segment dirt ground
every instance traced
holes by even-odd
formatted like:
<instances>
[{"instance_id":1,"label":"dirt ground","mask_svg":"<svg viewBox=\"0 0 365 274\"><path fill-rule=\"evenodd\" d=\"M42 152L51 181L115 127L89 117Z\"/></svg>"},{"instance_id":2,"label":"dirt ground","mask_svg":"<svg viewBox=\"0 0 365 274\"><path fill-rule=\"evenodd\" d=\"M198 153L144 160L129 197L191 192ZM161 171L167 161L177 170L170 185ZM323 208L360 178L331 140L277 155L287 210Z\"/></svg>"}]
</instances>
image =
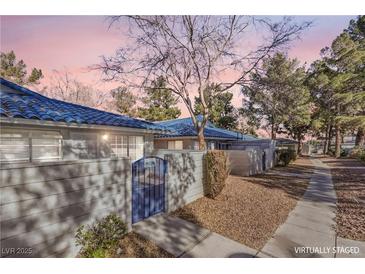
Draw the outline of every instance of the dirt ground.
<instances>
[{"instance_id":1,"label":"dirt ground","mask_svg":"<svg viewBox=\"0 0 365 274\"><path fill-rule=\"evenodd\" d=\"M338 235L345 238L365 241L365 164L356 159L346 159L322 158L321 160L325 163L330 166L332 176L337 196L337 214L336 218Z\"/></svg>"},{"instance_id":2,"label":"dirt ground","mask_svg":"<svg viewBox=\"0 0 365 274\"><path fill-rule=\"evenodd\" d=\"M120 253L119 257L124 258L173 258L173 256L164 250L160 248L152 242L144 238L138 234L133 232L131 232L124 236L120 242Z\"/></svg>"},{"instance_id":3,"label":"dirt ground","mask_svg":"<svg viewBox=\"0 0 365 274\"><path fill-rule=\"evenodd\" d=\"M296 162L291 164L287 167L274 168L266 174L247 177L230 176L224 189L215 199L211 199L204 197L174 212L173 215L189 220L215 232L256 249L262 248L279 226L286 220L289 213L295 206L298 200L304 193L308 185L311 175L313 171L313 167L310 160L306 158L300 158Z\"/></svg>"}]
</instances>

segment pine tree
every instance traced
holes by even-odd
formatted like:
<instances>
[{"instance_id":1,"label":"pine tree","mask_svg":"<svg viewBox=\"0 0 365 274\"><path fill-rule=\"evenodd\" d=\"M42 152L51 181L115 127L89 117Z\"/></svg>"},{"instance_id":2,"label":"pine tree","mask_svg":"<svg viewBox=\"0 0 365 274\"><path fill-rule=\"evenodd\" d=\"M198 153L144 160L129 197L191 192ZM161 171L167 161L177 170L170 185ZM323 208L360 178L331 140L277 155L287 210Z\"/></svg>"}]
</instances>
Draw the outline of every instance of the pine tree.
<instances>
[{"instance_id":1,"label":"pine tree","mask_svg":"<svg viewBox=\"0 0 365 274\"><path fill-rule=\"evenodd\" d=\"M181 113L180 109L176 105L178 102L178 97L171 92L166 86L166 80L162 77L158 77L154 82L153 80L151 87L146 88L146 95L142 100L146 107L139 107L138 109L137 116L141 118L145 119L149 121L160 121L178 118Z\"/></svg>"},{"instance_id":2,"label":"pine tree","mask_svg":"<svg viewBox=\"0 0 365 274\"><path fill-rule=\"evenodd\" d=\"M17 61L14 51L11 51L7 53L1 52L0 55L0 76L6 79L14 82L20 85L35 85L39 84L39 80L44 77L43 76L41 69L33 68L30 74L28 74L27 67L23 60Z\"/></svg>"},{"instance_id":3,"label":"pine tree","mask_svg":"<svg viewBox=\"0 0 365 274\"><path fill-rule=\"evenodd\" d=\"M339 158L341 145L342 135L346 130L361 129L365 127L365 118L364 114L365 104L365 74L364 70L365 58L365 53L364 40L353 40L348 32L344 31L333 42L331 47L322 48L322 59L316 62L312 65L311 78L311 86L314 99L318 104L323 116L325 116L328 124L328 128L335 127L335 156ZM332 136L327 136L330 140Z\"/></svg>"},{"instance_id":4,"label":"pine tree","mask_svg":"<svg viewBox=\"0 0 365 274\"><path fill-rule=\"evenodd\" d=\"M217 126L222 128L229 129L236 129L238 124L238 112L232 104L233 94L228 91L222 92L217 84L211 84L204 90L204 94L205 100L210 111L208 116L208 120ZM194 109L195 115L202 114L202 110L201 101L199 97L195 97Z\"/></svg>"},{"instance_id":5,"label":"pine tree","mask_svg":"<svg viewBox=\"0 0 365 274\"><path fill-rule=\"evenodd\" d=\"M119 87L117 88L112 90L111 93L115 101L115 106L118 112L119 112L124 115L126 115L132 117L136 117L137 113L136 114L136 109L137 97L125 87Z\"/></svg>"},{"instance_id":6,"label":"pine tree","mask_svg":"<svg viewBox=\"0 0 365 274\"><path fill-rule=\"evenodd\" d=\"M299 62L295 59L289 59L282 53L277 53L272 57L266 58L263 62L261 69L256 71L250 75L250 84L244 87L242 91L247 98L244 103L242 111L251 120L253 124L260 124L267 123L271 131L271 138L276 140L276 134L284 131L296 137L301 140L304 133L304 128L308 122L308 116L307 114L309 107L307 102L309 97L308 91L304 85L306 74L304 68L299 66ZM283 128L285 122L289 128Z\"/></svg>"}]
</instances>

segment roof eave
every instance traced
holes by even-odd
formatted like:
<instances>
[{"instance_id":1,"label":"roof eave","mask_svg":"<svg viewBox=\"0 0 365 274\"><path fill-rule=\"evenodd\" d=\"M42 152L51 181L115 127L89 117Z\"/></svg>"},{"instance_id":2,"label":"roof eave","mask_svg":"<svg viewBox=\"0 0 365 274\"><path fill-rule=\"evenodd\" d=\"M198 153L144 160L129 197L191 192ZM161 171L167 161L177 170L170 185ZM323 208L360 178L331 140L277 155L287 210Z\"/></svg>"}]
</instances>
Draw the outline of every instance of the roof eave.
<instances>
[{"instance_id":1,"label":"roof eave","mask_svg":"<svg viewBox=\"0 0 365 274\"><path fill-rule=\"evenodd\" d=\"M109 130L114 130L130 132L135 132L149 134L166 134L171 133L167 130L151 129L147 129L131 127L111 126L104 125L86 124L71 123L61 122L50 121L31 119L18 118L6 117L0 117L0 124L19 125L45 126L55 127L70 128L92 129Z\"/></svg>"},{"instance_id":2,"label":"roof eave","mask_svg":"<svg viewBox=\"0 0 365 274\"><path fill-rule=\"evenodd\" d=\"M180 136L157 136L154 138L158 140L175 139L188 139L197 138L197 136L195 135L182 135ZM214 137L208 136L210 137L205 136L205 139L212 140L210 139L228 140L233 141L238 139L223 137Z\"/></svg>"}]
</instances>

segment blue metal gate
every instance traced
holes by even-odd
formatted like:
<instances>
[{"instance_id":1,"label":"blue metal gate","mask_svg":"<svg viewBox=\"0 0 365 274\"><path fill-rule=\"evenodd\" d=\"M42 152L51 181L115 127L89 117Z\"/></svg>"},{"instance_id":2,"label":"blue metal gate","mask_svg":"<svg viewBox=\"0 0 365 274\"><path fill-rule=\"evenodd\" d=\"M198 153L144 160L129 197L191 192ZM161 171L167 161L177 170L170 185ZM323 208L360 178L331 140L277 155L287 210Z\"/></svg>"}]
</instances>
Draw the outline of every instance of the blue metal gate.
<instances>
[{"instance_id":1,"label":"blue metal gate","mask_svg":"<svg viewBox=\"0 0 365 274\"><path fill-rule=\"evenodd\" d=\"M165 176L167 168L167 161L158 157L149 156L140 159L132 163L132 223L135 223L148 217L164 211L165 209Z\"/></svg>"}]
</instances>

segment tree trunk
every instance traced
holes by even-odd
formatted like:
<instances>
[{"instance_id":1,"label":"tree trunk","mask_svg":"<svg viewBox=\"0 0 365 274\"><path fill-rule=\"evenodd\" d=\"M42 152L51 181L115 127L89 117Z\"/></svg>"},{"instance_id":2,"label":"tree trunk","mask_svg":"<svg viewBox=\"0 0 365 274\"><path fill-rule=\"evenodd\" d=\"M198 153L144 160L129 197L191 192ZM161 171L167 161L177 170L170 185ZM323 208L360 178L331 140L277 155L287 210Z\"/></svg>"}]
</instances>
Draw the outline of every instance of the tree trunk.
<instances>
[{"instance_id":1,"label":"tree trunk","mask_svg":"<svg viewBox=\"0 0 365 274\"><path fill-rule=\"evenodd\" d=\"M338 127L337 125L335 129L336 131L335 148L335 157L338 158L340 157L341 151L341 133L339 125Z\"/></svg>"},{"instance_id":2,"label":"tree trunk","mask_svg":"<svg viewBox=\"0 0 365 274\"><path fill-rule=\"evenodd\" d=\"M275 140L276 138L276 130L273 124L271 127L271 139Z\"/></svg>"},{"instance_id":3,"label":"tree trunk","mask_svg":"<svg viewBox=\"0 0 365 274\"><path fill-rule=\"evenodd\" d=\"M206 150L207 146L206 145L204 134L204 127L200 127L199 129L198 127L198 136L197 136L198 138L199 150Z\"/></svg>"},{"instance_id":4,"label":"tree trunk","mask_svg":"<svg viewBox=\"0 0 365 274\"><path fill-rule=\"evenodd\" d=\"M365 144L365 130L361 128L359 128L357 132L357 133L355 141L355 146L358 147L363 147Z\"/></svg>"},{"instance_id":5,"label":"tree trunk","mask_svg":"<svg viewBox=\"0 0 365 274\"><path fill-rule=\"evenodd\" d=\"M302 151L303 145L301 138L299 138L298 141L297 155L300 156Z\"/></svg>"},{"instance_id":6,"label":"tree trunk","mask_svg":"<svg viewBox=\"0 0 365 274\"><path fill-rule=\"evenodd\" d=\"M333 127L331 124L329 128L328 140L327 155L331 147L333 135Z\"/></svg>"},{"instance_id":7,"label":"tree trunk","mask_svg":"<svg viewBox=\"0 0 365 274\"><path fill-rule=\"evenodd\" d=\"M323 153L325 156L328 152L329 146L329 137L330 125L328 122L326 129L325 136L325 140L323 149Z\"/></svg>"}]
</instances>

